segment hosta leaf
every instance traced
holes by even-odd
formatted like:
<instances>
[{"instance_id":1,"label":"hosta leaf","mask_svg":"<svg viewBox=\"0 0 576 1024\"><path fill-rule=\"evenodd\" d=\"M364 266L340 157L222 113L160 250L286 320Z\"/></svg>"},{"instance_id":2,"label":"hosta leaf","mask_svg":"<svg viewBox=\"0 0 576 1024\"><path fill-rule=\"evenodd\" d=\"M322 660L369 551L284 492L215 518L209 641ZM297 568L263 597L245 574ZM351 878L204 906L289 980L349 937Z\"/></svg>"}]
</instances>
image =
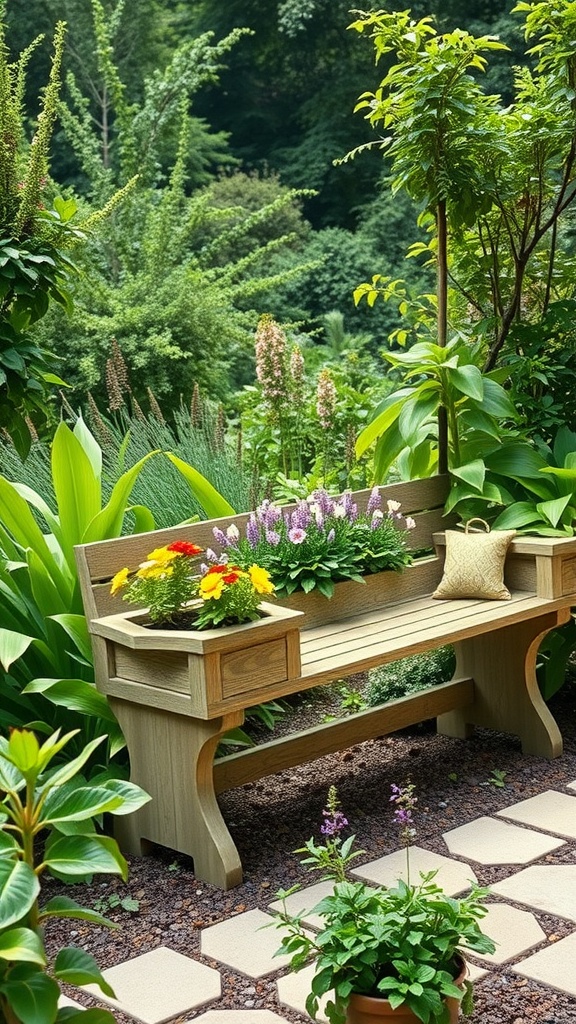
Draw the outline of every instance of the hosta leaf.
<instances>
[{"instance_id":1,"label":"hosta leaf","mask_svg":"<svg viewBox=\"0 0 576 1024\"><path fill-rule=\"evenodd\" d=\"M29 647L34 641L35 637L7 629L0 628L0 664L5 672L9 672L11 665L26 653Z\"/></svg>"},{"instance_id":2,"label":"hosta leaf","mask_svg":"<svg viewBox=\"0 0 576 1024\"><path fill-rule=\"evenodd\" d=\"M22 964L16 966L10 973L10 980L2 984L2 990L14 1012L17 1020L24 1024L53 1024L57 1013L57 1005L60 993L59 985L51 978L42 971L32 970L29 965Z\"/></svg>"},{"instance_id":3,"label":"hosta leaf","mask_svg":"<svg viewBox=\"0 0 576 1024\"><path fill-rule=\"evenodd\" d=\"M37 933L31 929L23 927L18 927L3 932L0 936L0 959L8 961L19 961L37 964L41 966L45 965L46 961L41 940Z\"/></svg>"},{"instance_id":4,"label":"hosta leaf","mask_svg":"<svg viewBox=\"0 0 576 1024\"><path fill-rule=\"evenodd\" d=\"M19 860L14 860L12 856L3 856L0 861L0 929L4 929L13 924L22 920L29 911L38 897L40 890L39 881L32 868L23 861Z\"/></svg>"},{"instance_id":5,"label":"hosta leaf","mask_svg":"<svg viewBox=\"0 0 576 1024\"><path fill-rule=\"evenodd\" d=\"M95 911L83 907L75 901L65 896L57 896L48 901L42 908L39 916L41 921L49 917L66 918L86 920L97 925L114 929L120 927Z\"/></svg>"},{"instance_id":6,"label":"hosta leaf","mask_svg":"<svg viewBox=\"0 0 576 1024\"><path fill-rule=\"evenodd\" d=\"M47 824L55 824L68 821L82 821L113 810L121 804L122 800L121 796L103 787L90 786L73 787L57 787L49 792L43 805L41 820Z\"/></svg>"},{"instance_id":7,"label":"hosta leaf","mask_svg":"<svg viewBox=\"0 0 576 1024\"><path fill-rule=\"evenodd\" d=\"M23 693L43 693L53 704L65 707L83 714L102 718L107 721L117 722L105 696L98 691L94 685L83 680L77 679L49 679L35 679L24 688Z\"/></svg>"},{"instance_id":8,"label":"hosta leaf","mask_svg":"<svg viewBox=\"0 0 576 1024\"><path fill-rule=\"evenodd\" d=\"M81 878L89 874L100 873L120 874L125 881L127 877L127 865L114 840L96 834L87 836L76 835L72 836L59 836L48 842L45 854L45 862L50 870L58 877L67 878Z\"/></svg>"}]
</instances>

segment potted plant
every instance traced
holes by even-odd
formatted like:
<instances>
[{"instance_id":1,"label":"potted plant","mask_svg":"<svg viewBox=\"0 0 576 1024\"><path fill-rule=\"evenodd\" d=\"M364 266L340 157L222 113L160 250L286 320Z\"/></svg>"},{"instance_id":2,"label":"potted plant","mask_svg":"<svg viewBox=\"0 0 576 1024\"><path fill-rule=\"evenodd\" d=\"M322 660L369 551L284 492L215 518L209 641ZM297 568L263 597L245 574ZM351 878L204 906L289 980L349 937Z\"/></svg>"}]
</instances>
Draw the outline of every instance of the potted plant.
<instances>
[{"instance_id":1,"label":"potted plant","mask_svg":"<svg viewBox=\"0 0 576 1024\"><path fill-rule=\"evenodd\" d=\"M288 912L285 899L300 887L278 893L285 903L276 926L285 931L279 953L290 954L292 968L298 970L315 956L315 971L305 1009L315 1018L321 996L333 993L324 1010L331 1024L384 1024L384 1019L399 1024L421 1021L425 1024L451 1024L456 1021L460 1005L465 1013L471 1011L471 984L467 981L463 948L483 953L494 952L494 942L480 931L478 921L487 913L482 901L488 891L472 885L470 895L458 900L448 897L434 881L435 872L421 873L418 883L410 880L409 847L414 837L413 812L416 800L412 783L403 787L393 786L391 800L395 805L394 821L400 826L407 859L407 876L393 888L377 887L346 879L348 864L362 853L353 849L354 835L343 841L341 833L349 825L340 808L335 788L330 787L322 830L326 842L320 846L311 838L299 852L308 854L303 862L334 881L333 892L308 911L295 915ZM319 915L325 923L315 936L300 923L304 913Z\"/></svg>"},{"instance_id":2,"label":"potted plant","mask_svg":"<svg viewBox=\"0 0 576 1024\"><path fill-rule=\"evenodd\" d=\"M115 996L91 955L77 947L61 948L51 968L47 964L43 933L45 923L53 918L82 919L101 926L116 927L112 922L65 896L57 896L40 905L40 879L45 872L67 882L78 882L95 873L112 873L127 878L127 865L114 840L97 832L93 819L107 812L120 816L138 808L150 799L139 787L128 782L105 777L86 784L79 773L104 736L94 739L70 762L52 765L77 730L61 737L57 730L40 745L33 731L13 730L9 739L0 737L0 946L0 1021L4 1024L56 1024L78 1020L82 1011L58 1008L60 981L77 985L96 983L106 995ZM89 1010L91 1024L114 1024L114 1017L107 1010ZM42 854L37 842L45 832Z\"/></svg>"},{"instance_id":3,"label":"potted plant","mask_svg":"<svg viewBox=\"0 0 576 1024\"><path fill-rule=\"evenodd\" d=\"M224 710L236 696L269 683L281 682L300 675L299 613L264 602L262 598L273 594L275 589L268 572L254 561L245 568L233 563L198 564L199 546L183 540L153 550L135 571L124 567L116 573L111 584L112 595L122 592L123 599L141 606L139 611L107 616L90 621L90 631L108 642L111 674L158 688L163 686L191 695L191 713L200 718L212 717L214 712ZM152 652L161 652L165 671L161 672Z\"/></svg>"}]
</instances>

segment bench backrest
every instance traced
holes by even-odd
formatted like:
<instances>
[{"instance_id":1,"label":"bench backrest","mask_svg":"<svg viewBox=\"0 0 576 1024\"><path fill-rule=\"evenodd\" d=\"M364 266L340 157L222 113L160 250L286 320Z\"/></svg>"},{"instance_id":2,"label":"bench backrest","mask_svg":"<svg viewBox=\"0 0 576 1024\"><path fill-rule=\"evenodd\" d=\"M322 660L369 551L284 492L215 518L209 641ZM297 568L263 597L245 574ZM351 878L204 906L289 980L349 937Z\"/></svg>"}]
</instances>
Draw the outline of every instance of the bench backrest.
<instances>
[{"instance_id":1,"label":"bench backrest","mask_svg":"<svg viewBox=\"0 0 576 1024\"><path fill-rule=\"evenodd\" d=\"M225 528L233 522L242 530L250 514L242 514L204 521L77 546L75 550L81 590L85 611L89 620L120 611L125 608L121 595L110 595L110 580L124 566L134 568L143 561L152 549L180 540L193 542L204 548L217 547L213 534L213 527ZM414 517L417 525L409 534L409 543L412 550L432 549L433 545L432 535L437 531L445 528L448 522L442 515L449 488L449 476L436 476L430 478L385 486L381 490L384 506L388 499L400 501L402 515ZM353 492L353 498L361 511L365 510L371 491L367 489Z\"/></svg>"}]
</instances>

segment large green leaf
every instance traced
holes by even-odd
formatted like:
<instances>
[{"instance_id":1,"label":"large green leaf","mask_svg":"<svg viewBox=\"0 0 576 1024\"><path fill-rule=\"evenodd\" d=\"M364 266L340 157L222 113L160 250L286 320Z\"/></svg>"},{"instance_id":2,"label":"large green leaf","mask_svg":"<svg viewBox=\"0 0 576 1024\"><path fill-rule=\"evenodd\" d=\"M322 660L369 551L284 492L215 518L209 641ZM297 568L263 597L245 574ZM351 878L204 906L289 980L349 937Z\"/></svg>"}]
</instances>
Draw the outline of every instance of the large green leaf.
<instances>
[{"instance_id":1,"label":"large green leaf","mask_svg":"<svg viewBox=\"0 0 576 1024\"><path fill-rule=\"evenodd\" d=\"M235 514L235 510L204 476L187 463L171 453L165 452L167 457L179 471L187 482L195 497L202 506L209 518L221 518Z\"/></svg>"},{"instance_id":2,"label":"large green leaf","mask_svg":"<svg viewBox=\"0 0 576 1024\"><path fill-rule=\"evenodd\" d=\"M485 479L486 467L482 460L478 459L461 466L452 468L451 473L457 477L470 485L482 494Z\"/></svg>"},{"instance_id":3,"label":"large green leaf","mask_svg":"<svg viewBox=\"0 0 576 1024\"><path fill-rule=\"evenodd\" d=\"M113 815L123 815L131 813L150 801L151 797L143 790L138 786L128 781L114 778L102 783L102 788L109 790L113 793L122 797L122 804L113 811Z\"/></svg>"},{"instance_id":4,"label":"large green leaf","mask_svg":"<svg viewBox=\"0 0 576 1024\"><path fill-rule=\"evenodd\" d=\"M528 443L519 441L504 444L486 456L485 462L488 468L494 472L514 479L523 478L529 478L542 479L541 470L547 467L547 463L539 453Z\"/></svg>"},{"instance_id":5,"label":"large green leaf","mask_svg":"<svg viewBox=\"0 0 576 1024\"><path fill-rule=\"evenodd\" d=\"M54 964L54 974L60 980L73 985L96 984L108 997L115 998L115 992L102 975L100 970L93 956L84 950L73 947L67 947L59 951Z\"/></svg>"},{"instance_id":6,"label":"large green leaf","mask_svg":"<svg viewBox=\"0 0 576 1024\"><path fill-rule=\"evenodd\" d=\"M477 366L471 364L458 367L449 371L449 381L452 386L464 395L481 402L484 396L484 380L481 371Z\"/></svg>"},{"instance_id":7,"label":"large green leaf","mask_svg":"<svg viewBox=\"0 0 576 1024\"><path fill-rule=\"evenodd\" d=\"M21 657L28 649L30 645L35 639L34 637L15 632L11 630L0 628L0 664L5 672L9 672L11 665Z\"/></svg>"},{"instance_id":8,"label":"large green leaf","mask_svg":"<svg viewBox=\"0 0 576 1024\"><path fill-rule=\"evenodd\" d=\"M45 862L51 872L59 878L82 878L88 875L101 873L120 874L125 881L128 871L126 862L120 853L114 840L104 836L94 835L51 836L47 843L45 855Z\"/></svg>"},{"instance_id":9,"label":"large green leaf","mask_svg":"<svg viewBox=\"0 0 576 1024\"><path fill-rule=\"evenodd\" d=\"M57 1013L57 1005L60 994L59 984L43 972L36 969L32 970L30 965L22 964L16 966L10 973L10 980L5 982L1 987L18 1020L23 1024L53 1024Z\"/></svg>"},{"instance_id":10,"label":"large green leaf","mask_svg":"<svg viewBox=\"0 0 576 1024\"><path fill-rule=\"evenodd\" d=\"M50 615L50 618L57 622L72 640L79 653L86 661L91 663L92 659L92 653L90 639L86 619L84 615L68 613Z\"/></svg>"},{"instance_id":11,"label":"large green leaf","mask_svg":"<svg viewBox=\"0 0 576 1024\"><path fill-rule=\"evenodd\" d=\"M80 443L90 462L95 478L100 479L102 475L102 449L87 426L81 415L79 415L73 429L73 433Z\"/></svg>"},{"instance_id":12,"label":"large green leaf","mask_svg":"<svg viewBox=\"0 0 576 1024\"><path fill-rule=\"evenodd\" d=\"M56 430L52 446L52 477L56 497L62 535L62 547L69 566L73 572L75 568L73 549L75 544L80 544L88 525L101 510L101 488L100 479L96 476L91 462L80 441L63 421Z\"/></svg>"},{"instance_id":13,"label":"large green leaf","mask_svg":"<svg viewBox=\"0 0 576 1024\"><path fill-rule=\"evenodd\" d=\"M95 911L83 907L75 901L65 896L57 896L51 899L42 908L39 915L41 921L50 917L61 918L79 919L88 921L99 926L115 929L120 926L99 914Z\"/></svg>"},{"instance_id":14,"label":"large green leaf","mask_svg":"<svg viewBox=\"0 0 576 1024\"><path fill-rule=\"evenodd\" d=\"M47 825L70 821L81 821L92 818L104 813L113 811L123 803L121 795L103 787L76 787L56 787L49 792L42 808L41 820Z\"/></svg>"},{"instance_id":15,"label":"large green leaf","mask_svg":"<svg viewBox=\"0 0 576 1024\"><path fill-rule=\"evenodd\" d=\"M83 714L99 717L107 721L117 722L105 696L98 691L94 685L83 680L67 678L65 679L37 678L24 687L23 693L43 693L53 704L65 707Z\"/></svg>"},{"instance_id":16,"label":"large green leaf","mask_svg":"<svg viewBox=\"0 0 576 1024\"><path fill-rule=\"evenodd\" d=\"M54 1024L117 1024L117 1019L110 1011L103 1009L94 1007L89 1009L77 1009L73 1007L60 1007Z\"/></svg>"},{"instance_id":17,"label":"large green leaf","mask_svg":"<svg viewBox=\"0 0 576 1024\"><path fill-rule=\"evenodd\" d=\"M418 388L411 399L405 403L400 413L398 423L400 432L408 444L422 425L433 418L438 408L440 395L438 389L431 393L420 393Z\"/></svg>"},{"instance_id":18,"label":"large green leaf","mask_svg":"<svg viewBox=\"0 0 576 1024\"><path fill-rule=\"evenodd\" d=\"M37 933L30 928L19 927L0 933L0 959L11 961L19 961L37 964L41 966L45 965L46 961L41 940Z\"/></svg>"},{"instance_id":19,"label":"large green leaf","mask_svg":"<svg viewBox=\"0 0 576 1024\"><path fill-rule=\"evenodd\" d=\"M76 775L91 756L95 749L106 740L106 736L101 736L95 738L87 743L82 752L66 764L52 772L44 778L46 784L51 786L62 785Z\"/></svg>"},{"instance_id":20,"label":"large green leaf","mask_svg":"<svg viewBox=\"0 0 576 1024\"><path fill-rule=\"evenodd\" d=\"M44 535L38 526L26 502L11 483L4 478L0 476L0 519L3 535L7 530L10 536L25 550L31 547L42 562L64 600L69 599L70 588L69 577L64 575Z\"/></svg>"},{"instance_id":21,"label":"large green leaf","mask_svg":"<svg viewBox=\"0 0 576 1024\"><path fill-rule=\"evenodd\" d=\"M89 543L120 536L130 494L139 475L147 461L155 455L157 451L148 453L118 479L113 489L109 500L105 507L99 511L87 525L82 538L82 543Z\"/></svg>"},{"instance_id":22,"label":"large green leaf","mask_svg":"<svg viewBox=\"0 0 576 1024\"><path fill-rule=\"evenodd\" d=\"M69 581L68 593L65 595L56 585L52 572L47 569L44 563L34 549L29 549L27 553L27 562L32 595L41 616L45 617L65 612L70 609L73 597L74 584L71 577Z\"/></svg>"},{"instance_id":23,"label":"large green leaf","mask_svg":"<svg viewBox=\"0 0 576 1024\"><path fill-rule=\"evenodd\" d=\"M518 414L507 392L498 384L493 380L484 377L484 388L481 403L481 407L485 413L493 416L516 420Z\"/></svg>"},{"instance_id":24,"label":"large green leaf","mask_svg":"<svg viewBox=\"0 0 576 1024\"><path fill-rule=\"evenodd\" d=\"M571 493L558 498L538 503L537 508L538 512L546 518L550 522L553 527L557 526L565 510L570 503L571 497Z\"/></svg>"},{"instance_id":25,"label":"large green leaf","mask_svg":"<svg viewBox=\"0 0 576 1024\"><path fill-rule=\"evenodd\" d=\"M493 527L499 530L514 529L518 529L525 526L532 525L536 528L540 524L544 524L543 518L537 510L535 505L530 502L520 501L511 505L502 511L494 522Z\"/></svg>"},{"instance_id":26,"label":"large green leaf","mask_svg":"<svg viewBox=\"0 0 576 1024\"><path fill-rule=\"evenodd\" d=\"M21 921L30 910L38 896L40 889L39 882L32 868L22 860L14 860L12 856L3 856L0 861L0 929L4 929L17 922Z\"/></svg>"},{"instance_id":27,"label":"large green leaf","mask_svg":"<svg viewBox=\"0 0 576 1024\"><path fill-rule=\"evenodd\" d=\"M388 430L398 419L404 405L414 393L415 388L404 388L395 392L380 403L372 420L360 433L356 442L356 455L359 459L378 438Z\"/></svg>"}]
</instances>

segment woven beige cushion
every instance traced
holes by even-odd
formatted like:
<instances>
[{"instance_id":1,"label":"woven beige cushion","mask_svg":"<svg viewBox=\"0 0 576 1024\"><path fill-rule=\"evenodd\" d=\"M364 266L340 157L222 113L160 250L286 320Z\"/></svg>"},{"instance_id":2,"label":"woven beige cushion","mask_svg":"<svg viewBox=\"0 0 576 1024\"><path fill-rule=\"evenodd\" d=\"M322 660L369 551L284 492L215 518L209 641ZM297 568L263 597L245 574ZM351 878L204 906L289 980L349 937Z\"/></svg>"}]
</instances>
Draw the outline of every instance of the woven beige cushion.
<instances>
[{"instance_id":1,"label":"woven beige cushion","mask_svg":"<svg viewBox=\"0 0 576 1024\"><path fill-rule=\"evenodd\" d=\"M504 582L504 564L508 547L516 531L497 531L489 533L473 532L465 533L447 530L445 535L446 539L446 553L443 577L432 597L440 599L476 598L483 599L508 600L512 597Z\"/></svg>"}]
</instances>

